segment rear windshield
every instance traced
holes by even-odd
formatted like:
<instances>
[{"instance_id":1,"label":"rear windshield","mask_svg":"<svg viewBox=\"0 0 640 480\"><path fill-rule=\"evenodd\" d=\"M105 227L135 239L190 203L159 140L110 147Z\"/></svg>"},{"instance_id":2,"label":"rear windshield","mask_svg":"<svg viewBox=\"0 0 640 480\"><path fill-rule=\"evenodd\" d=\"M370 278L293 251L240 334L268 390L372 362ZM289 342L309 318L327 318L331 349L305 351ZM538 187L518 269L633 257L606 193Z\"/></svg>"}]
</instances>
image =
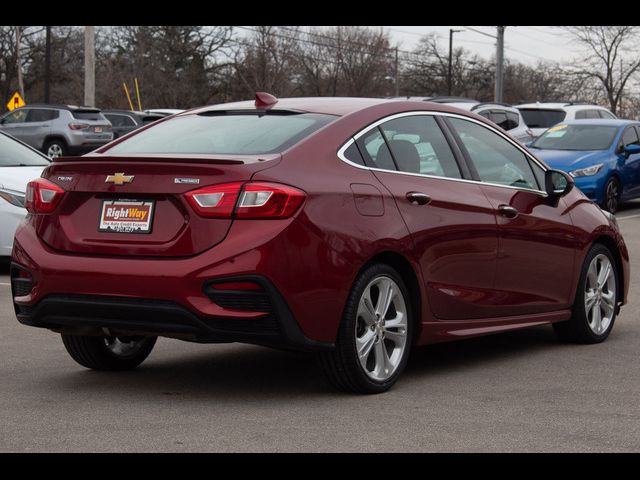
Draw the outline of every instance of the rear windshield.
<instances>
[{"instance_id":1,"label":"rear windshield","mask_svg":"<svg viewBox=\"0 0 640 480\"><path fill-rule=\"evenodd\" d=\"M529 128L548 128L564 120L566 116L566 112L559 110L531 109L520 109L520 110L525 122Z\"/></svg>"},{"instance_id":2,"label":"rear windshield","mask_svg":"<svg viewBox=\"0 0 640 480\"><path fill-rule=\"evenodd\" d=\"M107 120L101 112L89 111L71 111L72 115L75 119L84 120L94 120L96 121Z\"/></svg>"},{"instance_id":3,"label":"rear windshield","mask_svg":"<svg viewBox=\"0 0 640 480\"><path fill-rule=\"evenodd\" d=\"M329 115L305 113L301 114L267 114L259 115L253 112L249 114L212 112L206 114L182 116L160 123L129 138L109 149L109 153L120 154L134 154L143 153L251 155L282 152L337 118Z\"/></svg>"},{"instance_id":4,"label":"rear windshield","mask_svg":"<svg viewBox=\"0 0 640 480\"><path fill-rule=\"evenodd\" d=\"M611 146L618 131L619 127L613 126L591 125L566 125L560 124L548 130L533 143L531 147L539 149L572 150L581 151L606 150Z\"/></svg>"},{"instance_id":5,"label":"rear windshield","mask_svg":"<svg viewBox=\"0 0 640 480\"><path fill-rule=\"evenodd\" d=\"M48 160L39 154L27 147L3 134L0 134L0 167L33 166L45 166L49 164Z\"/></svg>"}]
</instances>

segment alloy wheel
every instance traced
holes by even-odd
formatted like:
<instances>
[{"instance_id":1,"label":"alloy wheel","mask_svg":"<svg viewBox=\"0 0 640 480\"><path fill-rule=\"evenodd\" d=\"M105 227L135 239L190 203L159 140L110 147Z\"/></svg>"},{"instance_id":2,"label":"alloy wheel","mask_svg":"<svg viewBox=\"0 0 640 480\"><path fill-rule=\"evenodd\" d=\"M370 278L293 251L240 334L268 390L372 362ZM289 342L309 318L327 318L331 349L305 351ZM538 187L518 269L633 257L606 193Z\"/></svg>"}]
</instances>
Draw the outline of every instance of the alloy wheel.
<instances>
[{"instance_id":1,"label":"alloy wheel","mask_svg":"<svg viewBox=\"0 0 640 480\"><path fill-rule=\"evenodd\" d=\"M615 273L612 265L608 257L602 254L598 254L591 262L588 269L585 285L584 301L588 324L593 333L597 335L601 335L605 333L611 324L615 314L616 294L616 286Z\"/></svg>"},{"instance_id":2,"label":"alloy wheel","mask_svg":"<svg viewBox=\"0 0 640 480\"><path fill-rule=\"evenodd\" d=\"M359 301L355 331L357 353L360 364L366 375L375 381L386 381L394 374L401 362L407 345L407 330L408 315L405 300L401 290L397 283L387 276L378 276L367 285Z\"/></svg>"},{"instance_id":3,"label":"alloy wheel","mask_svg":"<svg viewBox=\"0 0 640 480\"><path fill-rule=\"evenodd\" d=\"M609 212L614 213L617 211L619 202L619 193L618 182L614 179L610 179L606 186L605 195L605 202L606 208Z\"/></svg>"},{"instance_id":4,"label":"alloy wheel","mask_svg":"<svg viewBox=\"0 0 640 480\"><path fill-rule=\"evenodd\" d=\"M63 152L62 147L58 144L54 143L49 146L47 150L47 155L51 158L56 158L62 156Z\"/></svg>"}]
</instances>

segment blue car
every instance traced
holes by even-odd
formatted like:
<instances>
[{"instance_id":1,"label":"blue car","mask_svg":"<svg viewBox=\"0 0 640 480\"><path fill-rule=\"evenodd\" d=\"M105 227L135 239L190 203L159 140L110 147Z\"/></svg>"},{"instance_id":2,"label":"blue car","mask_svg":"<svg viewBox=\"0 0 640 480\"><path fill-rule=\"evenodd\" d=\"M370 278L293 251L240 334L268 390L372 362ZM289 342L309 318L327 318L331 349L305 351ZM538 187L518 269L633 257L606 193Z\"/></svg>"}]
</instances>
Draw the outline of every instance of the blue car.
<instances>
[{"instance_id":1,"label":"blue car","mask_svg":"<svg viewBox=\"0 0 640 480\"><path fill-rule=\"evenodd\" d=\"M640 122L625 120L614 120L594 119L563 122L552 127L534 141L528 145L535 155L543 160L552 168L567 172L574 178L576 186L589 198L611 213L616 213L622 201L640 197Z\"/></svg>"}]
</instances>

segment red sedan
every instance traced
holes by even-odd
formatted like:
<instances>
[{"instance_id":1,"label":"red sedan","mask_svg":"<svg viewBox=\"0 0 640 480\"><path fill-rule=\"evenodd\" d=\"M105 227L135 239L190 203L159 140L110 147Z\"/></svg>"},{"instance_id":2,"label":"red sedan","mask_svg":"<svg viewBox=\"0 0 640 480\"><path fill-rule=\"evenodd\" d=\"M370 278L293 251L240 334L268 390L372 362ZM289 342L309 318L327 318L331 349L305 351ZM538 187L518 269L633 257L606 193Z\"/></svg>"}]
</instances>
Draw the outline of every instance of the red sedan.
<instances>
[{"instance_id":1,"label":"red sedan","mask_svg":"<svg viewBox=\"0 0 640 480\"><path fill-rule=\"evenodd\" d=\"M150 353L158 335L195 342L240 342L317 352L330 381L342 390L374 394L389 389L402 373L412 346L552 323L561 339L592 344L607 339L629 287L628 252L614 218L585 197L566 174L549 169L516 141L482 117L447 106L420 102L346 98L278 99L259 93L255 101L226 104L189 111L154 123L81 158L57 158L27 190L27 217L15 235L11 272L15 309L19 322L59 332L70 355L83 366L103 371L136 368Z\"/></svg>"}]
</instances>

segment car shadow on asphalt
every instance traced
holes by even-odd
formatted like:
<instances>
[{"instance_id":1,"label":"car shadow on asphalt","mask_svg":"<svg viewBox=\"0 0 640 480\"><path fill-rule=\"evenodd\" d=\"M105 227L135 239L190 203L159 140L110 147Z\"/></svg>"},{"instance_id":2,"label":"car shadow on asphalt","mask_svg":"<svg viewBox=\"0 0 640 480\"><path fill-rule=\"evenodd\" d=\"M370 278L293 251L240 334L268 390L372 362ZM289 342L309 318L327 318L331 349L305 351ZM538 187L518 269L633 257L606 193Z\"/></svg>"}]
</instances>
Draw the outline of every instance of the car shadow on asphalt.
<instances>
[{"instance_id":1,"label":"car shadow on asphalt","mask_svg":"<svg viewBox=\"0 0 640 480\"><path fill-rule=\"evenodd\" d=\"M332 389L326 381L313 355L280 351L246 345L237 345L216 351L216 345L210 345L211 350L201 350L193 354L164 356L160 359L151 357L135 371L114 373L80 370L70 367L69 371L51 377L52 389L68 388L76 391L103 390L112 396L116 392L137 396L173 396L184 399L235 399L239 400L276 399L302 397L333 397L345 395ZM458 372L499 361L507 362L515 358L562 346L556 340L550 327L539 327L514 332L416 348L413 352L406 370L396 388L400 390L407 382L421 382L454 371ZM161 349L171 348L168 343L164 343Z\"/></svg>"}]
</instances>

